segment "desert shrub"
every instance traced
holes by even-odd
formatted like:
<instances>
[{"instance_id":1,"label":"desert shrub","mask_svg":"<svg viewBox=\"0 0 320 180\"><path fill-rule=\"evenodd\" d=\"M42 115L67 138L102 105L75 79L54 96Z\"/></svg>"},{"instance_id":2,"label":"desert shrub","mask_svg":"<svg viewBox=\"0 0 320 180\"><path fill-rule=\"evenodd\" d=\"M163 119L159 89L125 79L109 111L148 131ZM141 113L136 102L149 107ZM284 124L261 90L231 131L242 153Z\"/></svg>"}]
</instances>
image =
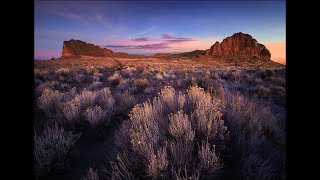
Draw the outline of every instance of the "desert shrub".
<instances>
[{"instance_id":1,"label":"desert shrub","mask_svg":"<svg viewBox=\"0 0 320 180\"><path fill-rule=\"evenodd\" d=\"M257 179L263 178L261 173L265 174L270 179L273 173L270 173L269 164L273 165L278 162L272 161L268 162L267 167L263 163L267 159L261 160L257 157L267 157L271 156L272 150L276 145L280 143L279 141L284 134L282 130L278 128L276 119L273 114L269 107L267 107L257 104L256 102L240 96L239 94L233 95L228 96L228 102L225 111L226 119L230 128L231 136L235 143L233 149L242 155L242 172L244 176L250 179L250 177L260 177ZM258 164L254 165L256 158L258 158L257 162ZM256 170L252 170L252 168L256 168ZM254 154L256 156L249 156Z\"/></svg>"},{"instance_id":2,"label":"desert shrub","mask_svg":"<svg viewBox=\"0 0 320 180\"><path fill-rule=\"evenodd\" d=\"M101 88L102 84L102 82L98 81L93 81L89 88L92 90L97 90Z\"/></svg>"},{"instance_id":3,"label":"desert shrub","mask_svg":"<svg viewBox=\"0 0 320 180\"><path fill-rule=\"evenodd\" d=\"M167 111L168 113L175 112L179 109L177 105L179 104L175 103L177 99L174 88L170 86L166 86L161 90L160 95L160 97L163 103L164 107ZM184 105L184 102L183 103Z\"/></svg>"},{"instance_id":4,"label":"desert shrub","mask_svg":"<svg viewBox=\"0 0 320 180\"><path fill-rule=\"evenodd\" d=\"M251 77L247 79L247 83L253 85L257 85L263 83L264 81L261 77L257 76L254 74L249 76Z\"/></svg>"},{"instance_id":5,"label":"desert shrub","mask_svg":"<svg viewBox=\"0 0 320 180\"><path fill-rule=\"evenodd\" d=\"M99 78L103 76L103 74L98 71L96 73L95 71L93 75L96 77L100 77Z\"/></svg>"},{"instance_id":6,"label":"desert shrub","mask_svg":"<svg viewBox=\"0 0 320 180\"><path fill-rule=\"evenodd\" d=\"M44 70L35 68L34 71L34 76L37 77L41 78L42 77L46 77L44 76L48 75L49 71L48 73L48 70Z\"/></svg>"},{"instance_id":7,"label":"desert shrub","mask_svg":"<svg viewBox=\"0 0 320 180\"><path fill-rule=\"evenodd\" d=\"M93 73L98 71L96 67L92 66L86 66L85 69L86 73L90 74L94 74Z\"/></svg>"},{"instance_id":8,"label":"desert shrub","mask_svg":"<svg viewBox=\"0 0 320 180\"><path fill-rule=\"evenodd\" d=\"M95 127L99 125L106 124L110 122L111 118L114 114L115 108L115 101L109 88L106 87L97 91L91 91L84 89L81 93L77 94L76 93L75 89L73 89L69 92L70 94L68 100L63 105L63 113L65 117L71 125L76 125L83 124L83 119L89 122L92 127Z\"/></svg>"},{"instance_id":9,"label":"desert shrub","mask_svg":"<svg viewBox=\"0 0 320 180\"><path fill-rule=\"evenodd\" d=\"M271 77L270 79L272 83L273 84L279 86L285 87L286 83L286 79L283 77Z\"/></svg>"},{"instance_id":10,"label":"desert shrub","mask_svg":"<svg viewBox=\"0 0 320 180\"><path fill-rule=\"evenodd\" d=\"M108 117L112 116L114 109L114 107L115 101L111 92L109 88L107 87L104 88L100 90L96 93L96 100L97 104L99 104L107 113Z\"/></svg>"},{"instance_id":11,"label":"desert shrub","mask_svg":"<svg viewBox=\"0 0 320 180\"><path fill-rule=\"evenodd\" d=\"M220 79L218 73L214 70L210 72L210 77L209 75L210 79L215 80L216 80Z\"/></svg>"},{"instance_id":12,"label":"desert shrub","mask_svg":"<svg viewBox=\"0 0 320 180\"><path fill-rule=\"evenodd\" d=\"M176 76L172 70L170 68L170 70L166 72L167 71L163 72L163 77L167 79L175 79L176 77Z\"/></svg>"},{"instance_id":13,"label":"desert shrub","mask_svg":"<svg viewBox=\"0 0 320 180\"><path fill-rule=\"evenodd\" d=\"M270 77L274 75L274 71L270 69L258 69L257 72L257 76L261 78L262 80L266 80L265 79Z\"/></svg>"},{"instance_id":14,"label":"desert shrub","mask_svg":"<svg viewBox=\"0 0 320 180\"><path fill-rule=\"evenodd\" d=\"M266 76L269 77L273 76L274 75L274 71L270 69L266 69L265 72L266 72Z\"/></svg>"},{"instance_id":15,"label":"desert shrub","mask_svg":"<svg viewBox=\"0 0 320 180\"><path fill-rule=\"evenodd\" d=\"M93 82L98 81L100 81L100 77L98 76L93 75L92 80Z\"/></svg>"},{"instance_id":16,"label":"desert shrub","mask_svg":"<svg viewBox=\"0 0 320 180\"><path fill-rule=\"evenodd\" d=\"M286 95L286 91L284 87L278 86L271 86L271 89L270 87L272 95L277 96L285 96Z\"/></svg>"},{"instance_id":17,"label":"desert shrub","mask_svg":"<svg viewBox=\"0 0 320 180\"><path fill-rule=\"evenodd\" d=\"M136 69L135 74L139 74L138 75L143 73L144 69L144 67L143 66L140 66L136 67Z\"/></svg>"},{"instance_id":18,"label":"desert shrub","mask_svg":"<svg viewBox=\"0 0 320 180\"><path fill-rule=\"evenodd\" d=\"M285 104L286 98L286 92L285 88L278 86L273 86L269 89L271 89L272 98L276 104L283 105Z\"/></svg>"},{"instance_id":19,"label":"desert shrub","mask_svg":"<svg viewBox=\"0 0 320 180\"><path fill-rule=\"evenodd\" d=\"M62 100L64 102L70 101L71 100L75 98L77 94L77 89L78 88L74 87L69 90L65 92L64 93Z\"/></svg>"},{"instance_id":20,"label":"desert shrub","mask_svg":"<svg viewBox=\"0 0 320 180\"><path fill-rule=\"evenodd\" d=\"M251 148L256 147L264 141L266 135L270 135L276 125L276 120L271 111L269 107L263 107L258 105L254 102L237 94L231 96L227 104L226 111L225 115L227 120L230 125L230 132L233 133L237 143L247 150Z\"/></svg>"},{"instance_id":21,"label":"desert shrub","mask_svg":"<svg viewBox=\"0 0 320 180\"><path fill-rule=\"evenodd\" d=\"M133 72L137 71L136 70L136 68L134 67L127 67L123 69L122 68L121 73L122 77L127 78L129 78L133 76Z\"/></svg>"},{"instance_id":22,"label":"desert shrub","mask_svg":"<svg viewBox=\"0 0 320 180\"><path fill-rule=\"evenodd\" d=\"M219 172L223 165L220 161L219 157L216 153L214 144L211 148L211 145L207 141L206 143L202 143L201 148L199 146L198 155L198 156L200 160L200 165L202 168L204 172L205 170L207 174L215 175L215 173Z\"/></svg>"},{"instance_id":23,"label":"desert shrub","mask_svg":"<svg viewBox=\"0 0 320 180\"><path fill-rule=\"evenodd\" d=\"M91 107L87 109L84 113L84 115L85 119L89 122L92 127L96 127L103 124L105 121L106 112L99 106L93 106L95 107Z\"/></svg>"},{"instance_id":24,"label":"desert shrub","mask_svg":"<svg viewBox=\"0 0 320 180\"><path fill-rule=\"evenodd\" d=\"M60 68L56 70L55 69L55 73L61 75L68 75L70 73L70 69L66 68Z\"/></svg>"},{"instance_id":25,"label":"desert shrub","mask_svg":"<svg viewBox=\"0 0 320 180\"><path fill-rule=\"evenodd\" d=\"M83 107L85 109L94 105L95 104L96 96L96 92L94 91L87 90L86 88L80 93L82 94L79 94L80 101L81 103L81 107Z\"/></svg>"},{"instance_id":26,"label":"desert shrub","mask_svg":"<svg viewBox=\"0 0 320 180\"><path fill-rule=\"evenodd\" d=\"M152 177L158 177L162 175L161 173L165 170L167 169L169 162L168 164L167 155L167 151L166 147L165 147L158 149L157 153L154 153L150 155L149 163L148 165L147 174Z\"/></svg>"},{"instance_id":27,"label":"desert shrub","mask_svg":"<svg viewBox=\"0 0 320 180\"><path fill-rule=\"evenodd\" d=\"M256 83L255 78L254 76L253 76L249 73L245 71L241 73L240 78L240 83L249 84L256 85L253 83Z\"/></svg>"},{"instance_id":28,"label":"desert shrub","mask_svg":"<svg viewBox=\"0 0 320 180\"><path fill-rule=\"evenodd\" d=\"M138 171L133 171L136 169L132 162L133 158L129 158L128 152L126 151L122 152L124 153L118 154L117 153L116 161L114 162L110 162L112 170L111 173L111 179L114 180L120 180L124 179L131 180L135 179L134 176L133 172L137 172Z\"/></svg>"},{"instance_id":29,"label":"desert shrub","mask_svg":"<svg viewBox=\"0 0 320 180\"><path fill-rule=\"evenodd\" d=\"M122 78L119 72L118 71L114 71L116 72L112 75L108 77L108 81L110 82L112 86L117 86Z\"/></svg>"},{"instance_id":30,"label":"desert shrub","mask_svg":"<svg viewBox=\"0 0 320 180\"><path fill-rule=\"evenodd\" d=\"M153 94L151 95L155 94L155 88L152 86L147 87L144 91L144 93L149 94Z\"/></svg>"},{"instance_id":31,"label":"desert shrub","mask_svg":"<svg viewBox=\"0 0 320 180\"><path fill-rule=\"evenodd\" d=\"M164 80L163 75L160 73L156 73L156 75L155 76L157 80Z\"/></svg>"},{"instance_id":32,"label":"desert shrub","mask_svg":"<svg viewBox=\"0 0 320 180\"><path fill-rule=\"evenodd\" d=\"M87 172L81 179L82 180L99 180L99 176L98 175L97 170L93 170L92 168L89 168Z\"/></svg>"},{"instance_id":33,"label":"desert shrub","mask_svg":"<svg viewBox=\"0 0 320 180\"><path fill-rule=\"evenodd\" d=\"M133 86L137 87L137 91L140 92L141 92L149 85L149 81L145 78L137 78L139 79L135 79L133 82Z\"/></svg>"},{"instance_id":34,"label":"desert shrub","mask_svg":"<svg viewBox=\"0 0 320 180\"><path fill-rule=\"evenodd\" d=\"M38 78L34 78L34 84L36 88L38 86L42 83L44 82L42 80Z\"/></svg>"},{"instance_id":35,"label":"desert shrub","mask_svg":"<svg viewBox=\"0 0 320 180\"><path fill-rule=\"evenodd\" d=\"M76 121L80 120L81 112L81 104L80 99L81 98L77 97L76 98L69 101L65 103L63 109L63 113L67 120L70 122L74 123Z\"/></svg>"},{"instance_id":36,"label":"desert shrub","mask_svg":"<svg viewBox=\"0 0 320 180\"><path fill-rule=\"evenodd\" d=\"M86 76L85 75L83 71L81 71L76 75L74 77L74 81L77 83L82 83L84 80Z\"/></svg>"},{"instance_id":37,"label":"desert shrub","mask_svg":"<svg viewBox=\"0 0 320 180\"><path fill-rule=\"evenodd\" d=\"M57 90L64 92L66 92L70 90L71 88L70 84L66 83L61 83L61 84L57 86Z\"/></svg>"},{"instance_id":38,"label":"desert shrub","mask_svg":"<svg viewBox=\"0 0 320 180\"><path fill-rule=\"evenodd\" d=\"M44 81L44 82L40 84L36 87L36 91L40 93L41 93L45 90L44 89L48 88L46 89L50 89L54 90L59 84L59 82L57 81Z\"/></svg>"},{"instance_id":39,"label":"desert shrub","mask_svg":"<svg viewBox=\"0 0 320 180\"><path fill-rule=\"evenodd\" d=\"M188 172L186 166L185 166L183 170L182 168L176 169L173 168L171 169L172 173L172 178L176 180L200 180L200 171L199 173L196 169L191 176L187 174L189 173Z\"/></svg>"},{"instance_id":40,"label":"desert shrub","mask_svg":"<svg viewBox=\"0 0 320 180\"><path fill-rule=\"evenodd\" d=\"M35 169L37 174L45 174L52 171L59 170L65 168L68 162L68 156L77 141L82 134L73 134L75 133L65 131L63 127L60 127L56 122L55 125L51 127L52 126L47 126L41 136L35 133L34 138L34 147Z\"/></svg>"},{"instance_id":41,"label":"desert shrub","mask_svg":"<svg viewBox=\"0 0 320 180\"><path fill-rule=\"evenodd\" d=\"M242 159L242 166L241 171L245 176L246 178L251 179L257 179L261 180L272 179L272 178L274 174L274 169L270 160L271 159L264 159L258 155L254 154L251 154L247 157Z\"/></svg>"},{"instance_id":42,"label":"desert shrub","mask_svg":"<svg viewBox=\"0 0 320 180\"><path fill-rule=\"evenodd\" d=\"M220 72L220 75L221 79L232 82L234 82L236 78L235 79L235 74L234 74L230 71L226 71L228 72Z\"/></svg>"},{"instance_id":43,"label":"desert shrub","mask_svg":"<svg viewBox=\"0 0 320 180\"><path fill-rule=\"evenodd\" d=\"M224 107L220 99L214 99L209 93L205 92L202 88L196 87L191 87L187 90L188 98L188 106L189 106L188 110L191 111L194 109L194 111L191 116L192 121L196 124L196 132L198 136L203 138L208 137L213 139L217 142L218 141L223 141L225 136L227 132L227 128L224 124L224 121L221 119L222 115L221 111Z\"/></svg>"},{"instance_id":44,"label":"desert shrub","mask_svg":"<svg viewBox=\"0 0 320 180\"><path fill-rule=\"evenodd\" d=\"M119 95L119 97L116 109L117 112L120 113L127 110L131 109L136 103L136 100L134 96L130 94L130 92L129 91L125 91L124 93Z\"/></svg>"},{"instance_id":45,"label":"desert shrub","mask_svg":"<svg viewBox=\"0 0 320 180\"><path fill-rule=\"evenodd\" d=\"M195 134L193 130L192 131L191 123L188 119L188 116L181 111L179 111L175 114L170 114L169 117L169 131L171 135L177 138L183 138L183 136L187 140L193 141Z\"/></svg>"},{"instance_id":46,"label":"desert shrub","mask_svg":"<svg viewBox=\"0 0 320 180\"><path fill-rule=\"evenodd\" d=\"M197 87L190 87L187 91L187 93L177 92L171 87L165 87L154 100L149 100L135 106L131 111L129 115L130 119L123 122L120 128L116 133L117 155L115 161L111 162L112 169L111 176L112 179L132 179L146 177L157 179L168 179L177 178L184 179L191 176L195 178L204 177L213 177L222 167L222 162L217 154L217 150L214 145L223 144L223 142L228 135L222 116L221 111L223 107L218 99L212 97L201 88ZM140 169L140 171L135 171L135 169Z\"/></svg>"},{"instance_id":47,"label":"desert shrub","mask_svg":"<svg viewBox=\"0 0 320 180\"><path fill-rule=\"evenodd\" d=\"M54 115L57 111L59 111L61 106L60 102L64 94L57 90L53 90L48 88L45 88L43 91L42 95L38 98L38 107L45 112L46 115L50 117Z\"/></svg>"},{"instance_id":48,"label":"desert shrub","mask_svg":"<svg viewBox=\"0 0 320 180\"><path fill-rule=\"evenodd\" d=\"M258 86L254 88L249 90L249 93L252 95L256 95L261 98L266 99L268 99L269 98L271 93L270 91L271 90L263 86Z\"/></svg>"},{"instance_id":49,"label":"desert shrub","mask_svg":"<svg viewBox=\"0 0 320 180\"><path fill-rule=\"evenodd\" d=\"M143 73L142 74L143 77L145 77L149 79L152 75L152 74L148 69L144 69Z\"/></svg>"},{"instance_id":50,"label":"desert shrub","mask_svg":"<svg viewBox=\"0 0 320 180\"><path fill-rule=\"evenodd\" d=\"M115 144L119 152L126 150L128 146L129 147L131 146L130 131L131 125L132 125L131 121L124 121L120 126L120 128L115 133Z\"/></svg>"},{"instance_id":51,"label":"desert shrub","mask_svg":"<svg viewBox=\"0 0 320 180\"><path fill-rule=\"evenodd\" d=\"M180 89L185 89L186 87L185 88L185 83L183 82L186 82L182 79L181 78L177 79L176 83L176 87Z\"/></svg>"},{"instance_id":52,"label":"desert shrub","mask_svg":"<svg viewBox=\"0 0 320 180\"><path fill-rule=\"evenodd\" d=\"M121 91L122 91L126 90L130 88L130 79L126 78L124 79L120 79L119 81L119 85L118 83L117 88Z\"/></svg>"},{"instance_id":53,"label":"desert shrub","mask_svg":"<svg viewBox=\"0 0 320 180\"><path fill-rule=\"evenodd\" d=\"M90 123L92 127L95 127L104 124L108 124L110 121L114 113L114 108L115 100L114 100L110 90L107 86L97 92L92 92L85 90L85 94L83 91L80 97L80 99L84 96L85 104L80 106L82 106L87 107L84 113L85 119ZM95 104L94 108L92 106Z\"/></svg>"},{"instance_id":54,"label":"desert shrub","mask_svg":"<svg viewBox=\"0 0 320 180\"><path fill-rule=\"evenodd\" d=\"M225 98L226 95L225 94L226 91L224 87L220 81L215 81L208 87L207 91L208 89L208 91L211 95L212 96L217 98L220 99L223 104L224 104L226 99Z\"/></svg>"}]
</instances>

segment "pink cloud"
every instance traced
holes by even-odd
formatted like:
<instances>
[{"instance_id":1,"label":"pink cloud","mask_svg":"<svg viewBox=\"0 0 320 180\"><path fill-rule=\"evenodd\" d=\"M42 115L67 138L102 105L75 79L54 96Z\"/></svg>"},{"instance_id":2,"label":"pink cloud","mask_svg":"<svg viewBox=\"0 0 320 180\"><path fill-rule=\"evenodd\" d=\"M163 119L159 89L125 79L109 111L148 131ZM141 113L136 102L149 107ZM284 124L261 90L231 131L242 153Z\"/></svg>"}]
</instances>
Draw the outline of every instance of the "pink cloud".
<instances>
[{"instance_id":1,"label":"pink cloud","mask_svg":"<svg viewBox=\"0 0 320 180\"><path fill-rule=\"evenodd\" d=\"M154 50L167 49L168 47L168 45L164 43L156 43L158 44L153 44L137 45L109 45L103 46L107 48L124 49L137 49Z\"/></svg>"},{"instance_id":2,"label":"pink cloud","mask_svg":"<svg viewBox=\"0 0 320 180\"><path fill-rule=\"evenodd\" d=\"M170 49L171 46L175 44L180 44L187 43L193 41L197 41L196 39L183 37L175 37L169 34L162 34L162 38L149 38L145 37L141 38L123 39L118 39L118 42L114 41L107 45L102 46L104 47L119 50L123 49L123 51L130 49L135 49L156 50L163 50Z\"/></svg>"},{"instance_id":3,"label":"pink cloud","mask_svg":"<svg viewBox=\"0 0 320 180\"><path fill-rule=\"evenodd\" d=\"M149 38L135 38L137 39L132 39L133 41L140 42L144 42L149 41Z\"/></svg>"},{"instance_id":4,"label":"pink cloud","mask_svg":"<svg viewBox=\"0 0 320 180\"><path fill-rule=\"evenodd\" d=\"M165 39L169 39L176 38L170 34L162 34L162 38Z\"/></svg>"}]
</instances>

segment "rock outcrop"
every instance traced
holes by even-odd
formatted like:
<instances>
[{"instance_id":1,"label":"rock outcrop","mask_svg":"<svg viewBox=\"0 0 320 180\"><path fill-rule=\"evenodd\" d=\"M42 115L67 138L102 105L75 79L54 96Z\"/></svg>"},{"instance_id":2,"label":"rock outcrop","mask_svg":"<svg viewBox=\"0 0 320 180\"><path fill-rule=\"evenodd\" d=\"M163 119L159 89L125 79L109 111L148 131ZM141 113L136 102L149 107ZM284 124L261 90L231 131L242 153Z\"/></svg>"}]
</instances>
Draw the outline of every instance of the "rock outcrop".
<instances>
[{"instance_id":1,"label":"rock outcrop","mask_svg":"<svg viewBox=\"0 0 320 180\"><path fill-rule=\"evenodd\" d=\"M64 41L63 46L62 54L62 58L67 58L84 56L103 57L111 57L115 56L115 53L111 50L90 44L79 40L74 40L72 39L68 41Z\"/></svg>"},{"instance_id":2,"label":"rock outcrop","mask_svg":"<svg viewBox=\"0 0 320 180\"><path fill-rule=\"evenodd\" d=\"M220 57L229 56L234 56L242 58L252 58L259 59L263 61L269 61L271 57L270 51L262 44L258 43L256 39L252 38L252 36L248 34L246 34L239 32L240 33L236 33L231 36L224 39L221 43L217 42L212 46L211 46L210 50L206 50L205 53L208 56L216 56Z\"/></svg>"}]
</instances>

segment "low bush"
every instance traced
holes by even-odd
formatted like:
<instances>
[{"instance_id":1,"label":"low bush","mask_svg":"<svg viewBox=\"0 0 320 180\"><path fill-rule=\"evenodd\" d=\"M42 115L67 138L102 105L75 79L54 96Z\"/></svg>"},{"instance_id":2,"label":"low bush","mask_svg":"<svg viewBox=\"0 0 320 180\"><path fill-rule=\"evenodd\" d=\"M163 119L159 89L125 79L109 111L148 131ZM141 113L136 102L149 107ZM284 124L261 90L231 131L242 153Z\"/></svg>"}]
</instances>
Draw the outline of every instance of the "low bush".
<instances>
[{"instance_id":1,"label":"low bush","mask_svg":"<svg viewBox=\"0 0 320 180\"><path fill-rule=\"evenodd\" d=\"M87 172L81 179L82 180L99 180L99 176L98 175L97 170L93 170L92 168L89 168Z\"/></svg>"},{"instance_id":2,"label":"low bush","mask_svg":"<svg viewBox=\"0 0 320 180\"><path fill-rule=\"evenodd\" d=\"M48 88L45 88L43 91L42 95L38 98L38 107L45 112L45 114L49 117L51 117L59 111L61 107L61 100L63 97L63 93L57 90L53 90Z\"/></svg>"},{"instance_id":3,"label":"low bush","mask_svg":"<svg viewBox=\"0 0 320 180\"><path fill-rule=\"evenodd\" d=\"M130 120L124 121L121 127L116 133L117 155L115 161L111 162L112 169L111 176L112 179L132 179L145 177L165 179L193 177L198 178L211 177L216 176L222 167L222 162L217 154L221 148L228 135L227 129L222 118L221 111L223 107L218 99L212 97L201 88L197 87L190 87L187 91L187 93L177 92L171 87L165 87L160 93L158 97L135 106L131 111L129 116ZM215 144L220 148L216 148ZM141 170L138 173L137 169Z\"/></svg>"},{"instance_id":4,"label":"low bush","mask_svg":"<svg viewBox=\"0 0 320 180\"><path fill-rule=\"evenodd\" d=\"M43 133L39 135L35 132L34 139L34 147L35 169L37 175L43 175L52 171L64 169L67 165L69 159L68 155L73 149L76 142L82 134L75 134L71 132L65 131L63 127L60 127L56 122L54 126L47 126Z\"/></svg>"},{"instance_id":5,"label":"low bush","mask_svg":"<svg viewBox=\"0 0 320 180\"><path fill-rule=\"evenodd\" d=\"M105 121L106 112L99 106L93 106L95 107L91 107L87 109L84 113L85 119L89 122L92 127L96 127L103 124Z\"/></svg>"},{"instance_id":6,"label":"low bush","mask_svg":"<svg viewBox=\"0 0 320 180\"><path fill-rule=\"evenodd\" d=\"M242 172L245 177L253 179L271 179L274 174L271 167L279 162L267 160L273 153L272 149L279 143L276 139L281 140L278 137L284 136L284 132L280 130L275 117L274 116L269 107L264 107L249 99L243 97L238 94L229 94L228 101L225 111L226 118L228 126L230 127L231 137L234 141L233 150L241 154L242 162Z\"/></svg>"}]
</instances>

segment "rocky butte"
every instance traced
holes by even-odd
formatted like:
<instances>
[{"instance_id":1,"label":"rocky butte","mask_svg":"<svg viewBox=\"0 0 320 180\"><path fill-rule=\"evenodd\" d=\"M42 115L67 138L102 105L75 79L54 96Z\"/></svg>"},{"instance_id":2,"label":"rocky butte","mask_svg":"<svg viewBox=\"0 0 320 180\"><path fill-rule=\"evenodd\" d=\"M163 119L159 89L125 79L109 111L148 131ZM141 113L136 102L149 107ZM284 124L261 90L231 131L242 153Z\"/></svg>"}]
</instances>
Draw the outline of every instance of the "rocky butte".
<instances>
[{"instance_id":1,"label":"rocky butte","mask_svg":"<svg viewBox=\"0 0 320 180\"><path fill-rule=\"evenodd\" d=\"M235 56L245 58L251 58L258 59L264 61L270 61L271 55L270 51L262 44L258 43L256 39L254 39L251 35L242 33L243 32L238 32L229 37L225 38L220 44L218 41L213 45L212 45L210 49L205 50L205 55L208 56L222 57Z\"/></svg>"}]
</instances>

